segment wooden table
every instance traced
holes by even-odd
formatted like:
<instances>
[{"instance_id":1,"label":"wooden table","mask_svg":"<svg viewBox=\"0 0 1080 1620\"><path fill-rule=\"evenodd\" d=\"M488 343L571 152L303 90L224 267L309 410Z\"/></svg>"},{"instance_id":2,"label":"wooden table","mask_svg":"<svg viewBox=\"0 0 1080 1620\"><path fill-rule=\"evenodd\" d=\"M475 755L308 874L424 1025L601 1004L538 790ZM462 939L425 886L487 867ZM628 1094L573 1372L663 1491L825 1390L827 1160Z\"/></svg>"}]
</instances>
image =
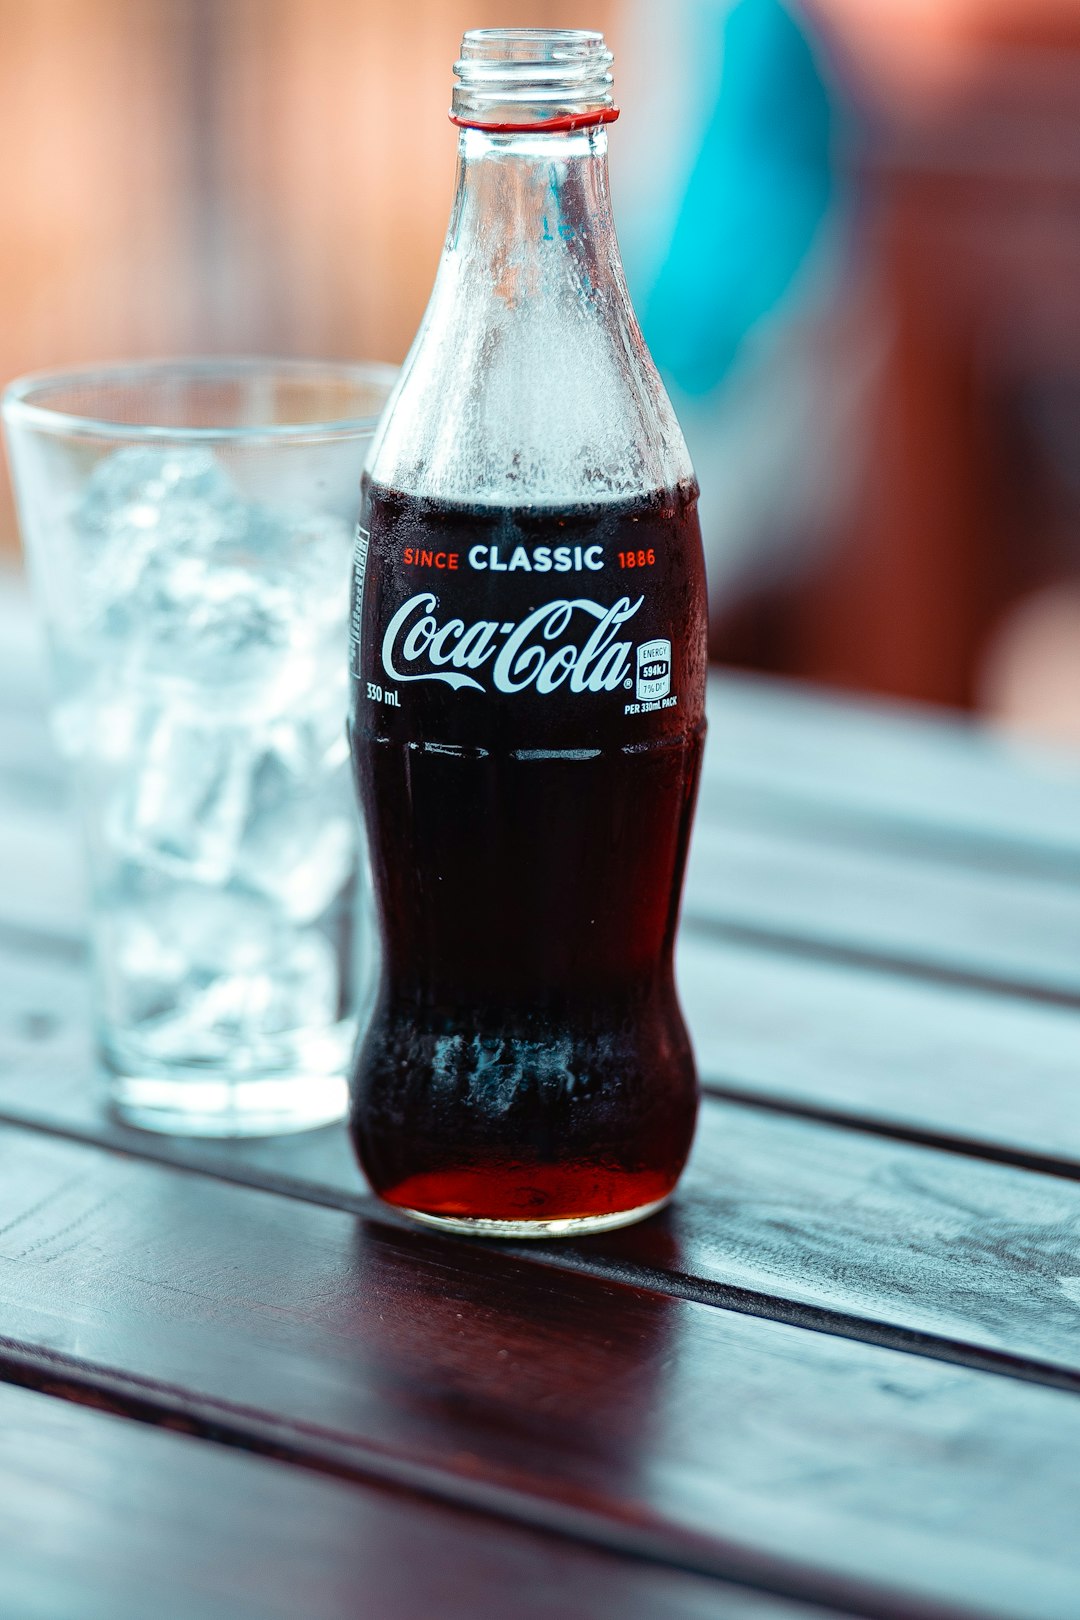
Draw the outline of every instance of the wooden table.
<instances>
[{"instance_id":1,"label":"wooden table","mask_svg":"<svg viewBox=\"0 0 1080 1620\"><path fill-rule=\"evenodd\" d=\"M696 1151L677 1202L660 1219L604 1238L539 1247L471 1243L408 1226L368 1197L338 1129L287 1140L218 1145L157 1138L119 1127L104 1114L87 1032L89 1000L75 848L20 614L6 614L0 672L0 1615L14 1619L457 1620L863 1615L895 1620L968 1615L1076 1620L1080 1603L1080 768L1021 757L963 727L731 678L715 683L707 776L685 909L680 976L706 1088Z\"/></svg>"}]
</instances>

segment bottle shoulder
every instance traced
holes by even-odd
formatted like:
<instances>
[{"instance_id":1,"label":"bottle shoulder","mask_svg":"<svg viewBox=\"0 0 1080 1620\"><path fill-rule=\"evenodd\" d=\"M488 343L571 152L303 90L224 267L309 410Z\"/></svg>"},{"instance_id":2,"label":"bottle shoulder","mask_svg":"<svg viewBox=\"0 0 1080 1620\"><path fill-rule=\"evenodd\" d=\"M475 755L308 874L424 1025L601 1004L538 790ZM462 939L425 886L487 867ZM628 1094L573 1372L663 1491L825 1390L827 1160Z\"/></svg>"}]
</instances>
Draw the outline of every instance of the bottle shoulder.
<instances>
[{"instance_id":1,"label":"bottle shoulder","mask_svg":"<svg viewBox=\"0 0 1080 1620\"><path fill-rule=\"evenodd\" d=\"M443 262L429 307L367 462L372 481L423 498L512 506L622 502L644 493L692 484L692 464L671 403L646 348L624 288L617 284L584 288L571 277L508 298L489 285L470 285L469 265Z\"/></svg>"}]
</instances>

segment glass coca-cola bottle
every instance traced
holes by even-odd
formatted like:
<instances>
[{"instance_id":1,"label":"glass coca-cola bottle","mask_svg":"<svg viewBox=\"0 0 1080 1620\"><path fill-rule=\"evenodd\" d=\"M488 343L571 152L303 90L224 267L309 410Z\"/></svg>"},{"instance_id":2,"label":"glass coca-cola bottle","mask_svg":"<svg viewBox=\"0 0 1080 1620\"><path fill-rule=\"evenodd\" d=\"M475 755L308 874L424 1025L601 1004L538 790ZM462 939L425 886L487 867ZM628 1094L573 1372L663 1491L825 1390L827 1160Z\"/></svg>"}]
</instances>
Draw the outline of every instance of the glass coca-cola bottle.
<instances>
[{"instance_id":1,"label":"glass coca-cola bottle","mask_svg":"<svg viewBox=\"0 0 1080 1620\"><path fill-rule=\"evenodd\" d=\"M456 196L431 302L367 464L354 579L350 742L366 822L382 942L381 988L353 1073L352 1131L362 1165L379 1196L429 1223L480 1234L541 1237L617 1226L653 1212L670 1196L690 1149L697 1104L696 1072L673 981L673 946L704 736L706 605L696 486L684 441L631 309L611 216L606 151L612 105L609 51L599 33L513 28L465 35L451 117L461 128Z\"/></svg>"}]
</instances>

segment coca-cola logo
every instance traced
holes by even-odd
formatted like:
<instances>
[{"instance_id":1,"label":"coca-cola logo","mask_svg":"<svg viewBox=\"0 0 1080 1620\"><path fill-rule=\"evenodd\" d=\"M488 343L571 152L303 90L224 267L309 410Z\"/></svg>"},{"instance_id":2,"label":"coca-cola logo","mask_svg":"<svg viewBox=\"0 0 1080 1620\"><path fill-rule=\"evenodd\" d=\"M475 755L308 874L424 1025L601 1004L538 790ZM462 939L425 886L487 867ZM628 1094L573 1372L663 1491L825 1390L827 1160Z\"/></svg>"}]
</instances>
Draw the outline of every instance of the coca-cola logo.
<instances>
[{"instance_id":1,"label":"coca-cola logo","mask_svg":"<svg viewBox=\"0 0 1080 1620\"><path fill-rule=\"evenodd\" d=\"M633 643L618 638L618 632L643 604L643 596L632 602L626 595L608 607L586 598L560 599L541 605L518 622L479 620L469 625L456 616L441 623L437 617L438 599L433 593L419 593L404 603L391 618L383 637L381 652L384 674L398 682L434 680L459 688L488 689L473 673L491 662L490 678L496 690L509 694L531 689L546 695L565 685L575 693L612 691L629 682Z\"/></svg>"}]
</instances>

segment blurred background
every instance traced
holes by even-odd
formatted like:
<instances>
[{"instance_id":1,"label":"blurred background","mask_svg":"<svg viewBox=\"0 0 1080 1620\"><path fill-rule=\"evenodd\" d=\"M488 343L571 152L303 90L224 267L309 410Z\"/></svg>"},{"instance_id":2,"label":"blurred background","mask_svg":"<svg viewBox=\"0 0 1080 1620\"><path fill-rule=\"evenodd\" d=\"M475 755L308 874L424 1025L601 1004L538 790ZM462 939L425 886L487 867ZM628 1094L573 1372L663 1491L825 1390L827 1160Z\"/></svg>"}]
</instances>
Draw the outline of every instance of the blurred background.
<instances>
[{"instance_id":1,"label":"blurred background","mask_svg":"<svg viewBox=\"0 0 1080 1620\"><path fill-rule=\"evenodd\" d=\"M632 290L650 342L683 416L703 487L715 655L727 662L858 690L973 708L1027 733L1080 747L1080 0L532 0L0 0L0 301L0 381L52 364L188 352L260 352L401 360L425 306L448 214L456 144L446 118L454 56L464 27L525 24L603 28L614 48L622 119L611 135L613 186ZM14 515L6 483L0 491L0 556L17 561Z\"/></svg>"}]
</instances>

